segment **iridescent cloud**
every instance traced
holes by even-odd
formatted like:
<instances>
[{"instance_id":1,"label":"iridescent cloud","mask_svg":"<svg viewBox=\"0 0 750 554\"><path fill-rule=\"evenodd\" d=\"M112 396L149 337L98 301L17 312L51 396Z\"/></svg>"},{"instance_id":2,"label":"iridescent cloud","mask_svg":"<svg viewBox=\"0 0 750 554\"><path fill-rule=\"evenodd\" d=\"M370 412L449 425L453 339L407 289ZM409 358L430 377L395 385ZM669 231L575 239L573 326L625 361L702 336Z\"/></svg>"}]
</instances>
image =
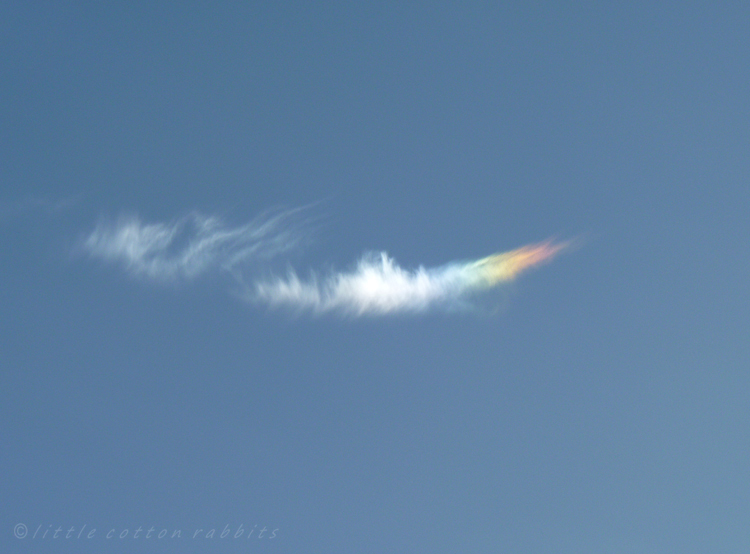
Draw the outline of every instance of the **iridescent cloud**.
<instances>
[{"instance_id":1,"label":"iridescent cloud","mask_svg":"<svg viewBox=\"0 0 750 554\"><path fill-rule=\"evenodd\" d=\"M435 268L420 267L415 270L405 270L385 253L363 257L353 271L330 274L322 279L313 276L303 281L292 271L286 277L254 283L248 298L276 307L283 307L316 313L337 312L352 315L380 315L402 312L421 312L431 308L452 308L465 303L469 295L513 280L524 271L549 261L570 244L548 240L470 262L454 263Z\"/></svg>"}]
</instances>

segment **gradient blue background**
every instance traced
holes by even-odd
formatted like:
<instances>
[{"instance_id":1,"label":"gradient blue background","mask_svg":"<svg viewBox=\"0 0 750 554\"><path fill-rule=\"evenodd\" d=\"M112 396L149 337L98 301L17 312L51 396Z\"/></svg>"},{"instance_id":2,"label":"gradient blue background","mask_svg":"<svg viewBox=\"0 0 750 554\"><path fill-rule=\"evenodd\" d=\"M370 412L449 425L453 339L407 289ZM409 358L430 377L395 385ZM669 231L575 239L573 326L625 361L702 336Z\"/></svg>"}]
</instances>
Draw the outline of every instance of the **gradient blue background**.
<instances>
[{"instance_id":1,"label":"gradient blue background","mask_svg":"<svg viewBox=\"0 0 750 554\"><path fill-rule=\"evenodd\" d=\"M0 365L0 517L3 552L473 552L744 553L750 549L750 330L749 306L750 164L750 10L746 2L602 3L161 3L5 2L0 10ZM436 314L350 320L287 316L244 304L230 294L221 274L176 288L135 281L119 269L71 255L71 247L103 214L138 213L147 222L168 221L196 208L241 224L269 207L317 202L325 219L312 246L290 260L299 269L349 266L366 250L386 250L407 268L474 258L553 236L587 236L584 246L516 282L506 310L495 316ZM274 541L104 541L107 529L238 527L280 528ZM16 540L12 527L18 523L98 528L93 541Z\"/></svg>"}]
</instances>

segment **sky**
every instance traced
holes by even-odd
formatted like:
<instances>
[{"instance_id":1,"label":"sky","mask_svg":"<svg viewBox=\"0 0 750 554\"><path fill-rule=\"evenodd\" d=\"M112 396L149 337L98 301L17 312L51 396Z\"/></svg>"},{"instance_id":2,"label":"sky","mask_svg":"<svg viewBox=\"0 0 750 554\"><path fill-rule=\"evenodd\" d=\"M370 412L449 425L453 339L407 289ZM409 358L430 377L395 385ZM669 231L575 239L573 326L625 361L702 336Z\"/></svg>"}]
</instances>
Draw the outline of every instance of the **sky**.
<instances>
[{"instance_id":1,"label":"sky","mask_svg":"<svg viewBox=\"0 0 750 554\"><path fill-rule=\"evenodd\" d=\"M0 405L0 541L4 552L528 553L744 553L750 549L750 218L750 6L741 2L484 3L192 2L8 2L0 7Z\"/></svg>"}]
</instances>

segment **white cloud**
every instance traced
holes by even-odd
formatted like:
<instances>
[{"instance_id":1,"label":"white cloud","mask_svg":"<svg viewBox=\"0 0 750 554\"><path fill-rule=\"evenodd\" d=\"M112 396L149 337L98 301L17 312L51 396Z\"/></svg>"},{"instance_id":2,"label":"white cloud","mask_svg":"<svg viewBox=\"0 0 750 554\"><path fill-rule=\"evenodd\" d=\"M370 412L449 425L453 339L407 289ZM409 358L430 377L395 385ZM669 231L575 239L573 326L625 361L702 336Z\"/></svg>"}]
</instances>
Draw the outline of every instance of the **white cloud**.
<instances>
[{"instance_id":1,"label":"white cloud","mask_svg":"<svg viewBox=\"0 0 750 554\"><path fill-rule=\"evenodd\" d=\"M172 281L178 279L191 279L211 269L221 268L230 271L241 264L255 259L271 257L289 250L297 245L303 236L300 230L301 224L296 217L302 208L263 214L247 224L237 227L227 226L220 218L194 213L170 223L144 223L136 216L122 216L115 223L101 221L89 236L83 240L81 246L91 256L108 262L121 264L132 275L159 281Z\"/></svg>"},{"instance_id":2,"label":"white cloud","mask_svg":"<svg viewBox=\"0 0 750 554\"><path fill-rule=\"evenodd\" d=\"M464 266L452 265L431 269L420 267L415 270L404 270L384 252L364 257L353 271L332 274L321 280L314 276L304 282L292 271L286 277L255 283L248 298L275 307L286 307L318 313L333 311L351 315L384 314L399 312L420 312L434 306L456 305L463 295L473 287L474 282Z\"/></svg>"}]
</instances>

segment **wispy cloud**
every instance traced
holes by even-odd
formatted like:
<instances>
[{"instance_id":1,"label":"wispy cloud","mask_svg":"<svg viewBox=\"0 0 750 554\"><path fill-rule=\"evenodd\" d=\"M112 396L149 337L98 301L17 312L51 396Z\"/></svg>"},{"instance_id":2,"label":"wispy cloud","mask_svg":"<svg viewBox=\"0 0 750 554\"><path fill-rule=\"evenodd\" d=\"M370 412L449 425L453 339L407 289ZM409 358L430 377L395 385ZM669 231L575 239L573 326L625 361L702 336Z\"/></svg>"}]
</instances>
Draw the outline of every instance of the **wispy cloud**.
<instances>
[{"instance_id":1,"label":"wispy cloud","mask_svg":"<svg viewBox=\"0 0 750 554\"><path fill-rule=\"evenodd\" d=\"M550 241L531 245L471 262L455 263L432 269L421 267L415 270L404 270L385 253L364 257L351 272L332 273L320 280L315 276L303 281L292 271L286 277L254 283L247 298L273 306L316 313L333 312L356 316L367 315L380 315L403 312L421 312L431 308L453 308L465 304L468 295L511 281L527 269L549 261L570 244Z\"/></svg>"},{"instance_id":2,"label":"wispy cloud","mask_svg":"<svg viewBox=\"0 0 750 554\"><path fill-rule=\"evenodd\" d=\"M248 223L237 227L228 226L220 217L194 213L169 223L143 223L138 216L121 216L116 222L100 221L92 232L81 241L81 248L91 256L108 262L120 264L132 275L162 282L193 278L207 271L220 268L230 271L247 262L271 257L285 252L297 246L305 236L301 230L305 223L299 216L303 208L267 212Z\"/></svg>"},{"instance_id":3,"label":"wispy cloud","mask_svg":"<svg viewBox=\"0 0 750 554\"><path fill-rule=\"evenodd\" d=\"M64 211L72 208L78 204L81 199L81 195L55 199L48 196L38 196L30 195L20 199L8 202L0 201L0 223L9 223L23 216L36 213L41 213L49 215L57 214Z\"/></svg>"}]
</instances>

